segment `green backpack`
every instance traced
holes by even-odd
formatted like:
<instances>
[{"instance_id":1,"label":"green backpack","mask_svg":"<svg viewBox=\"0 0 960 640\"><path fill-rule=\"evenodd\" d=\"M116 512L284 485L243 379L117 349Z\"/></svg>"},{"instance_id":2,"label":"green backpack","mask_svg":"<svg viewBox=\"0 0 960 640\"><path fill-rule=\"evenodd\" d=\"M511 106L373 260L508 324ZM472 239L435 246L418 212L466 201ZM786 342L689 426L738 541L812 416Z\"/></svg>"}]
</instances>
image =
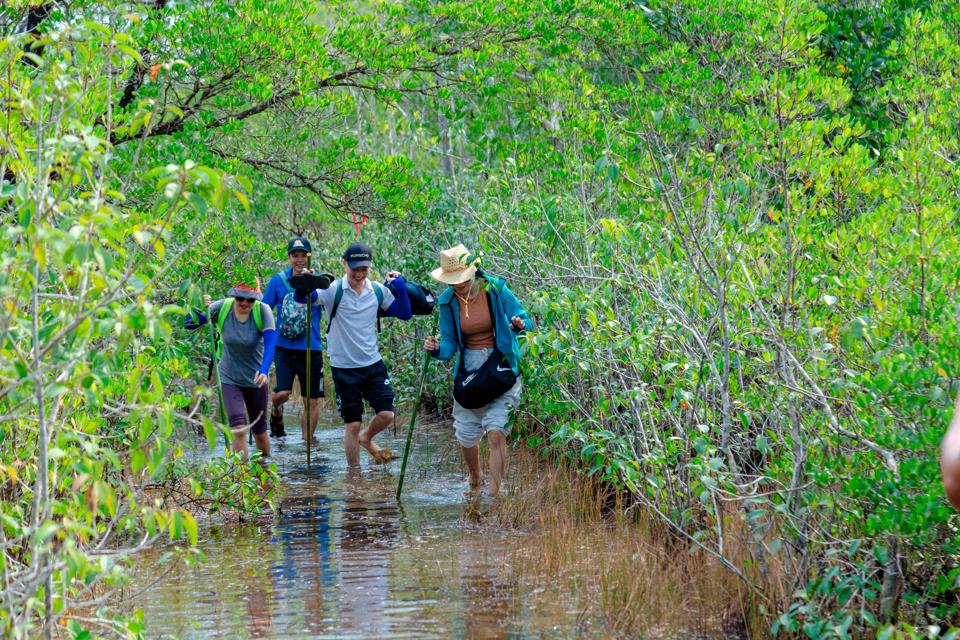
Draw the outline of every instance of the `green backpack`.
<instances>
[{"instance_id":1,"label":"green backpack","mask_svg":"<svg viewBox=\"0 0 960 640\"><path fill-rule=\"evenodd\" d=\"M216 358L219 362L222 356L222 333L224 324L227 317L232 308L234 298L225 298L219 311L217 320L216 349ZM259 331L263 332L263 321L260 301L255 301L253 306L252 313L256 325Z\"/></svg>"}]
</instances>

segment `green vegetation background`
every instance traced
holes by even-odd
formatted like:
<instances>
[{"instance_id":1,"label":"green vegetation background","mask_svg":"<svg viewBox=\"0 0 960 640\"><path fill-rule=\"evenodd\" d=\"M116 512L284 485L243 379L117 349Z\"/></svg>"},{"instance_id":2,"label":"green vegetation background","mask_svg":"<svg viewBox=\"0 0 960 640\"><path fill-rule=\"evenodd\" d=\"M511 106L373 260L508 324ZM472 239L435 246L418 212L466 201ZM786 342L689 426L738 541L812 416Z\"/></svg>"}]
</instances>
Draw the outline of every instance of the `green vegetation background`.
<instances>
[{"instance_id":1,"label":"green vegetation background","mask_svg":"<svg viewBox=\"0 0 960 640\"><path fill-rule=\"evenodd\" d=\"M256 489L275 472L215 461L198 471L183 462L180 440L196 427L218 441L205 379L209 336L179 331L181 313L240 278L267 278L283 264L282 243L295 232L316 241L315 264L331 271L358 218L382 272L392 267L423 283L439 249L462 241L483 255L486 269L507 278L538 322L526 346L522 439L622 488L689 546L714 555L743 581L751 635L819 638L937 634L958 619L957 521L940 490L936 454L960 375L956 264L960 128L960 7L949 0L747 2L743 0L458 2L257 0L118 3L75 0L0 7L0 221L0 582L0 628L11 637L34 637L65 629L75 637L145 634L142 619L113 613L108 598L141 547L165 537L181 540L186 557L196 557L196 509L264 509L273 497ZM411 384L420 327L392 325L386 337L397 378ZM437 375L429 390L438 411L448 404L448 376Z\"/></svg>"}]
</instances>

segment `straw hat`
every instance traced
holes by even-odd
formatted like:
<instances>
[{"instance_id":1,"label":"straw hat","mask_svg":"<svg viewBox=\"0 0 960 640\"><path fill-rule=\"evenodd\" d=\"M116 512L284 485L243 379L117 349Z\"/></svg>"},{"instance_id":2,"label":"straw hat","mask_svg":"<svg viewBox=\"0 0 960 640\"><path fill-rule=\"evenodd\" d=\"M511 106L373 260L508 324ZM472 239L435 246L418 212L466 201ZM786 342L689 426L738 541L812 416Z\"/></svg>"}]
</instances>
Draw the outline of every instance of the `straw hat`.
<instances>
[{"instance_id":1,"label":"straw hat","mask_svg":"<svg viewBox=\"0 0 960 640\"><path fill-rule=\"evenodd\" d=\"M254 278L255 285L254 286L241 282L237 282L228 290L227 295L229 297L241 297L252 298L258 300L262 300L262 295L258 278Z\"/></svg>"},{"instance_id":2,"label":"straw hat","mask_svg":"<svg viewBox=\"0 0 960 640\"><path fill-rule=\"evenodd\" d=\"M462 243L450 249L440 251L440 267L430 272L431 277L442 283L454 285L466 282L473 278L477 270L477 259L472 259L469 251Z\"/></svg>"}]
</instances>

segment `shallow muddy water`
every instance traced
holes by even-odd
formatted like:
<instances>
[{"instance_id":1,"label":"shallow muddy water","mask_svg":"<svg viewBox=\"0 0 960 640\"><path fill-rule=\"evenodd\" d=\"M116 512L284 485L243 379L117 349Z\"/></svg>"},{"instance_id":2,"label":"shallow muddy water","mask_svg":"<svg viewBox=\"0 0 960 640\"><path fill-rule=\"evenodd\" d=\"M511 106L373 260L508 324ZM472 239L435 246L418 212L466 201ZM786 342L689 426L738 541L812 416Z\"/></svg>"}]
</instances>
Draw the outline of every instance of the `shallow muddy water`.
<instances>
[{"instance_id":1,"label":"shallow muddy water","mask_svg":"<svg viewBox=\"0 0 960 640\"><path fill-rule=\"evenodd\" d=\"M307 469L305 448L293 415L288 417L287 438L273 441L274 459L285 486L280 513L252 524L222 525L202 530L200 545L208 560L195 566L156 567L164 549L156 549L138 560L139 573L128 593L140 592L128 605L143 609L149 637L222 638L574 638L607 637L600 625L583 617L578 593L553 589L546 578L541 582L516 575L501 549L537 545L537 536L476 524L476 515L491 508L489 497L465 498L467 486L449 425L437 424L418 429L407 470L402 503L394 498L400 462L375 466L364 451L360 472L348 470L344 460L341 425L334 414L323 413L311 467ZM382 445L402 453L402 428L395 437L389 428L376 439Z\"/></svg>"}]
</instances>

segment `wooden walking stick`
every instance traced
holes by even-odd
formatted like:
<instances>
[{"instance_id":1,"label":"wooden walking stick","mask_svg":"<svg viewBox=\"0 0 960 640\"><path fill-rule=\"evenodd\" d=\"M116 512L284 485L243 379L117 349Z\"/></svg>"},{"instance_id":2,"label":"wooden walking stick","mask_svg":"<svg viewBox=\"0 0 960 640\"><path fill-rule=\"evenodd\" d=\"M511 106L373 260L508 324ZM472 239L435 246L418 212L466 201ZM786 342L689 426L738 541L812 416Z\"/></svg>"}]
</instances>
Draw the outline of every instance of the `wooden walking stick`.
<instances>
[{"instance_id":1,"label":"wooden walking stick","mask_svg":"<svg viewBox=\"0 0 960 640\"><path fill-rule=\"evenodd\" d=\"M311 442L312 438L311 425L311 410L312 406L311 389L311 350L312 318L311 314L312 302L311 298L312 290L308 290L306 304L307 304L306 315L306 352L305 356L306 376L306 397L304 401L306 410L306 425L305 429L307 462L307 467L309 470L311 463ZM310 270L311 253L307 251L307 269Z\"/></svg>"},{"instance_id":2,"label":"wooden walking stick","mask_svg":"<svg viewBox=\"0 0 960 640\"><path fill-rule=\"evenodd\" d=\"M401 465L400 473L396 495L397 500L400 501L404 480L406 467L411 447L413 430L419 409L425 379L432 357L430 353L424 352L424 359L421 370L407 434ZM430 335L435 335L438 326L439 315L434 318L433 328Z\"/></svg>"},{"instance_id":3,"label":"wooden walking stick","mask_svg":"<svg viewBox=\"0 0 960 640\"><path fill-rule=\"evenodd\" d=\"M311 426L312 418L312 401L311 394L312 372L312 352L311 348L312 326L312 295L316 289L326 289L334 279L332 275L324 273L316 274L300 274L290 278L290 284L296 291L307 290L306 329L306 349L305 362L306 368L305 381L306 391L304 395L306 424L304 431L304 436L306 440L307 456L307 467L311 465L311 443L313 431ZM307 269L310 268L311 253L307 253Z\"/></svg>"}]
</instances>

